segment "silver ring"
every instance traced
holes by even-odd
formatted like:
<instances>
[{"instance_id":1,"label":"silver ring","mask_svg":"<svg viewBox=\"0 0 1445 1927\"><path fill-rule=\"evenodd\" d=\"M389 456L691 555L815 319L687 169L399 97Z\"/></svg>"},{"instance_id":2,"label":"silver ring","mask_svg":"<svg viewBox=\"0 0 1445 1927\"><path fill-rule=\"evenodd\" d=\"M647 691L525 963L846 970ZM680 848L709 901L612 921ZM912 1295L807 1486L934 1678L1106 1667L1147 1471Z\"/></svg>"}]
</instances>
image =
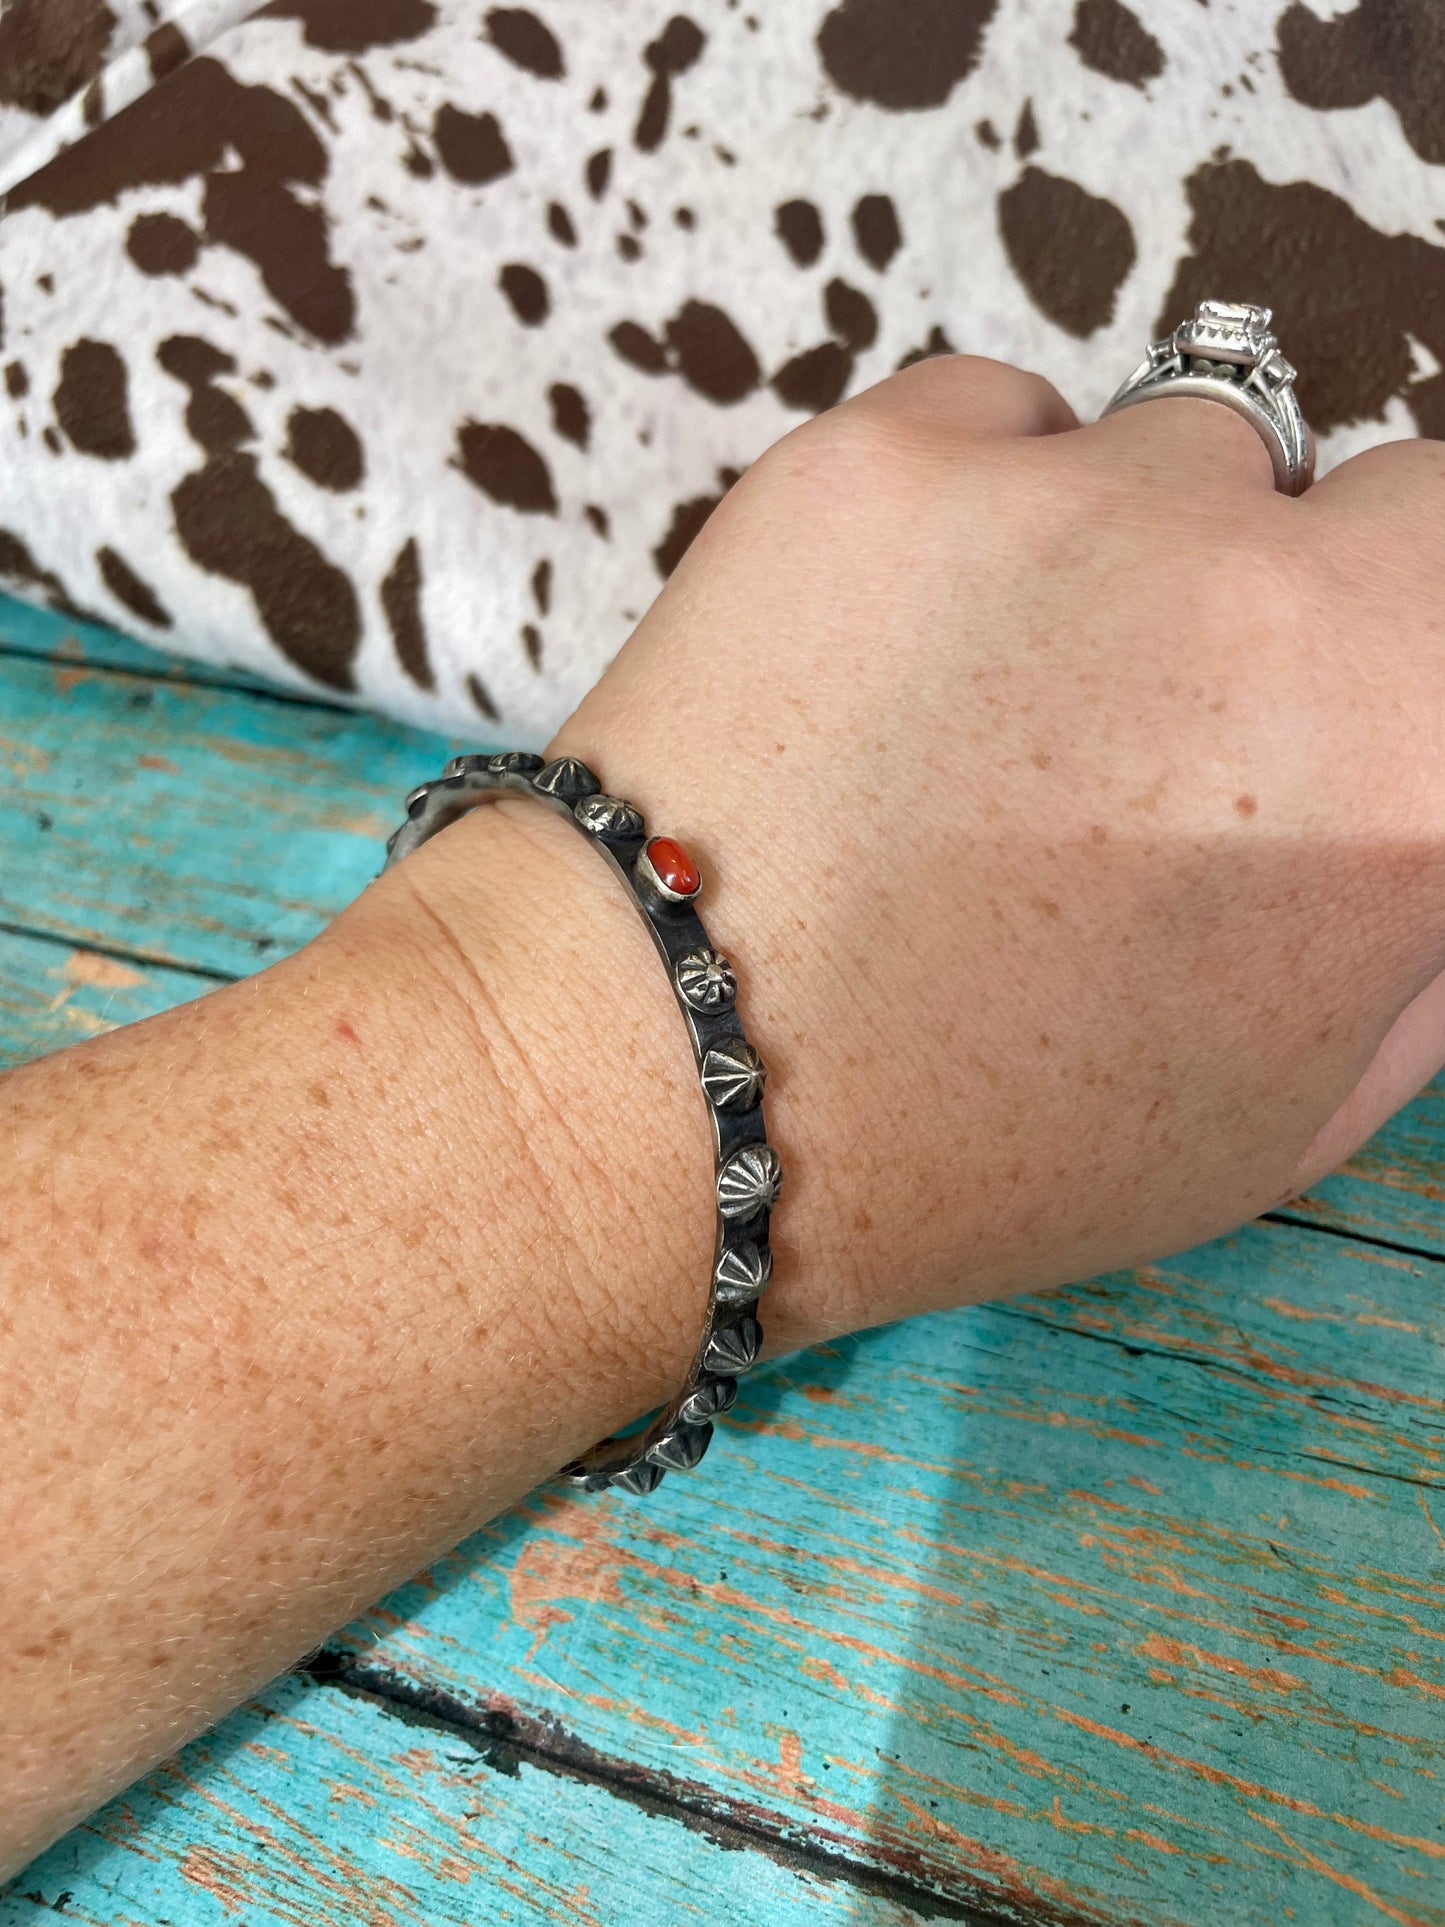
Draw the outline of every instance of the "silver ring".
<instances>
[{"instance_id":1,"label":"silver ring","mask_svg":"<svg viewBox=\"0 0 1445 1927\"><path fill-rule=\"evenodd\" d=\"M1297 372L1281 353L1270 327L1272 309L1252 304L1206 300L1166 338L1150 344L1145 361L1124 382L1103 410L1104 415L1159 396L1194 397L1226 405L1252 423L1270 452L1277 490L1292 497L1304 493L1314 477L1315 441L1302 413L1293 386Z\"/></svg>"}]
</instances>

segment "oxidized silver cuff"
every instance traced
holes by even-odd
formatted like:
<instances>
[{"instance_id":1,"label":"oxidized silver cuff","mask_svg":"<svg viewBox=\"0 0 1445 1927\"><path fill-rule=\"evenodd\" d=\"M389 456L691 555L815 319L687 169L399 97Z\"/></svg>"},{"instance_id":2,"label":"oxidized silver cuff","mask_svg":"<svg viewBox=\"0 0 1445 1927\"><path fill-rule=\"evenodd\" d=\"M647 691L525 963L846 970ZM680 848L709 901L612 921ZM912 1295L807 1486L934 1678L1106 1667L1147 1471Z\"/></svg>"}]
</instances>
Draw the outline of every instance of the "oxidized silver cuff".
<instances>
[{"instance_id":1,"label":"oxidized silver cuff","mask_svg":"<svg viewBox=\"0 0 1445 1927\"><path fill-rule=\"evenodd\" d=\"M717 1224L711 1286L701 1339L685 1384L677 1396L636 1435L604 1439L564 1469L563 1477L589 1491L611 1486L641 1495L653 1491L669 1469L690 1470L702 1460L712 1437L712 1420L735 1402L738 1378L757 1361L762 1338L756 1302L771 1278L770 1213L781 1186L781 1163L766 1138L762 1101L766 1069L745 1036L735 1006L737 983L728 960L713 949L694 905L702 878L687 852L670 837L648 837L642 813L629 803L603 793L597 776L579 760L515 752L457 756L439 779L419 785L406 799L407 820L387 842L387 868L474 807L505 793L530 795L564 814L598 847L626 886L664 962L692 1044L714 1137Z\"/></svg>"},{"instance_id":2,"label":"oxidized silver cuff","mask_svg":"<svg viewBox=\"0 0 1445 1927\"><path fill-rule=\"evenodd\" d=\"M1258 432L1270 453L1277 490L1292 497L1304 493L1313 479L1315 454L1313 437L1294 393L1295 368L1285 359L1270 328L1272 309L1251 304L1206 300L1167 337L1149 345L1145 361L1121 385L1103 411L1104 415L1157 397L1193 397L1219 402L1245 417Z\"/></svg>"}]
</instances>

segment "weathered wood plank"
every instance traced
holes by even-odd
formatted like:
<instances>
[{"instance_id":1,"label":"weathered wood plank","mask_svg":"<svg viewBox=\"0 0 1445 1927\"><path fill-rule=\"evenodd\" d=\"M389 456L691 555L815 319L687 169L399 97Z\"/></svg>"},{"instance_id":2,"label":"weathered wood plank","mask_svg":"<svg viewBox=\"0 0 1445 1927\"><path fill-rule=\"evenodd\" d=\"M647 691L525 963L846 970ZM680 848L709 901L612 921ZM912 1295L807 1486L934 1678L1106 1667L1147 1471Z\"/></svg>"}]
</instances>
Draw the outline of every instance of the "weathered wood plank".
<instances>
[{"instance_id":1,"label":"weathered wood plank","mask_svg":"<svg viewBox=\"0 0 1445 1927\"><path fill-rule=\"evenodd\" d=\"M147 681L125 673L14 656L0 659L0 922L186 967L241 975L307 940L375 875L406 789L437 769L456 746L364 716L194 684Z\"/></svg>"},{"instance_id":2,"label":"weathered wood plank","mask_svg":"<svg viewBox=\"0 0 1445 1927\"><path fill-rule=\"evenodd\" d=\"M962 1904L990 1895L1004 1911L1106 1922L1176 1920L1445 1923L1445 1299L1440 1268L1267 1224L1145 1272L1026 1302L915 1322L789 1362L753 1383L706 1467L646 1505L542 1491L347 1634L359 1677L441 1691L466 1708L558 1718L574 1743L704 1788L722 1811L844 1850Z\"/></svg>"},{"instance_id":3,"label":"weathered wood plank","mask_svg":"<svg viewBox=\"0 0 1445 1927\"><path fill-rule=\"evenodd\" d=\"M0 931L0 1067L7 1067L62 1048L120 1024L133 1022L185 1001L213 987L209 980L185 973L135 963L47 939Z\"/></svg>"},{"instance_id":4,"label":"weathered wood plank","mask_svg":"<svg viewBox=\"0 0 1445 1927\"><path fill-rule=\"evenodd\" d=\"M450 1733L413 1723L332 1690L288 1678L124 1796L30 1867L0 1899L0 1927L36 1927L41 1915L106 1927L261 1927L270 1921L296 1927L534 1927L564 1922L581 1927L657 1927L657 1923L766 1927L870 1921L885 1927L916 1927L921 1917L885 1897L862 1896L837 1880L780 1864L763 1853L730 1851L670 1815L650 1812L601 1788L504 1758L494 1766Z\"/></svg>"}]
</instances>

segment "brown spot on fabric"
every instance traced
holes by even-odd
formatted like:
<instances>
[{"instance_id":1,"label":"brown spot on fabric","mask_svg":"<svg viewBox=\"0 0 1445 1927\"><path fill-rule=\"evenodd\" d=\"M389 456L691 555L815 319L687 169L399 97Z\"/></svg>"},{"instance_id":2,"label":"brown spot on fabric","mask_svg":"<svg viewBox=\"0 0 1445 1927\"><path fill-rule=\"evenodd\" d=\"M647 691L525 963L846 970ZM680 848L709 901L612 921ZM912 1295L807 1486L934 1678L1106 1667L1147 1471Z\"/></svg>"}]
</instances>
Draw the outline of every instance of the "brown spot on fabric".
<instances>
[{"instance_id":1,"label":"brown spot on fabric","mask_svg":"<svg viewBox=\"0 0 1445 1927\"><path fill-rule=\"evenodd\" d=\"M868 297L839 278L835 278L828 284L824 294L825 314L831 331L856 352L874 345L878 333L878 319L876 309Z\"/></svg>"},{"instance_id":2,"label":"brown spot on fabric","mask_svg":"<svg viewBox=\"0 0 1445 1927\"><path fill-rule=\"evenodd\" d=\"M1246 160L1229 160L1202 165L1185 183L1192 214L1188 235L1190 251L1180 262L1160 315L1187 312L1213 287L1227 284L1250 290L1246 298L1272 305L1281 322L1283 350L1302 372L1298 383L1303 411L1318 432L1349 422L1379 419L1392 396L1403 393L1423 434L1445 438L1445 376L1416 382L1410 336L1416 337L1437 361L1445 362L1445 250L1411 234L1385 235L1364 222L1344 200L1309 182L1270 183Z\"/></svg>"},{"instance_id":3,"label":"brown spot on fabric","mask_svg":"<svg viewBox=\"0 0 1445 1927\"><path fill-rule=\"evenodd\" d=\"M1125 215L1109 200L1091 195L1078 184L1031 166L998 198L999 231L1014 271L1039 310L1060 327L1083 338L1112 320L1117 292L1135 263L1136 251L1132 230ZM1060 246L1060 236L1068 236L1068 246Z\"/></svg>"},{"instance_id":4,"label":"brown spot on fabric","mask_svg":"<svg viewBox=\"0 0 1445 1927\"><path fill-rule=\"evenodd\" d=\"M473 115L445 102L435 116L433 134L442 165L454 180L469 185L484 185L510 173L514 165L512 154L496 116L491 111Z\"/></svg>"},{"instance_id":5,"label":"brown spot on fabric","mask_svg":"<svg viewBox=\"0 0 1445 1927\"><path fill-rule=\"evenodd\" d=\"M548 390L554 432L585 451L589 443L591 422L590 413L585 397L573 384L558 382Z\"/></svg>"},{"instance_id":6,"label":"brown spot on fabric","mask_svg":"<svg viewBox=\"0 0 1445 1927\"><path fill-rule=\"evenodd\" d=\"M1277 27L1279 67L1289 93L1304 105L1325 110L1359 106L1378 96L1386 100L1396 113L1407 142L1422 160L1433 165L1445 164L1445 90L1440 79L1445 70L1445 10L1416 0L1364 0L1351 11L1323 20L1298 0L1281 15Z\"/></svg>"},{"instance_id":7,"label":"brown spot on fabric","mask_svg":"<svg viewBox=\"0 0 1445 1927\"><path fill-rule=\"evenodd\" d=\"M862 197L855 205L851 218L855 244L865 260L880 273L886 269L901 245L902 236L893 202L886 194L877 193Z\"/></svg>"},{"instance_id":8,"label":"brown spot on fabric","mask_svg":"<svg viewBox=\"0 0 1445 1927\"><path fill-rule=\"evenodd\" d=\"M576 246L577 238L575 227L567 210L562 204L554 201L548 206L547 223L549 232L560 244L570 247Z\"/></svg>"},{"instance_id":9,"label":"brown spot on fabric","mask_svg":"<svg viewBox=\"0 0 1445 1927\"><path fill-rule=\"evenodd\" d=\"M992 151L998 151L1002 145L1001 137L989 119L985 118L978 122L975 129L975 134L980 143Z\"/></svg>"},{"instance_id":10,"label":"brown spot on fabric","mask_svg":"<svg viewBox=\"0 0 1445 1927\"><path fill-rule=\"evenodd\" d=\"M407 675L421 688L429 691L435 689L435 675L430 661L428 644L421 612L422 569L418 544L414 536L403 546L381 586L380 598L392 635L398 659Z\"/></svg>"},{"instance_id":11,"label":"brown spot on fabric","mask_svg":"<svg viewBox=\"0 0 1445 1927\"><path fill-rule=\"evenodd\" d=\"M203 469L185 478L171 496L177 534L187 554L200 567L248 589L265 630L295 666L325 686L342 691L354 689L353 664L361 633L359 602L350 579L283 517L251 454L235 451L212 457Z\"/></svg>"},{"instance_id":12,"label":"brown spot on fabric","mask_svg":"<svg viewBox=\"0 0 1445 1927\"><path fill-rule=\"evenodd\" d=\"M686 231L692 231L696 225L696 216L693 209L684 205L675 209L673 218L677 226Z\"/></svg>"},{"instance_id":13,"label":"brown spot on fabric","mask_svg":"<svg viewBox=\"0 0 1445 1927\"><path fill-rule=\"evenodd\" d=\"M60 380L53 399L58 425L76 450L103 460L123 460L135 454L136 442L129 409L129 383L127 366L119 352L110 344L84 338L65 350L62 357Z\"/></svg>"},{"instance_id":14,"label":"brown spot on fabric","mask_svg":"<svg viewBox=\"0 0 1445 1927\"><path fill-rule=\"evenodd\" d=\"M522 626L521 636L530 664L534 670L540 671L542 665L543 643L541 632L535 624L529 622Z\"/></svg>"},{"instance_id":15,"label":"brown spot on fabric","mask_svg":"<svg viewBox=\"0 0 1445 1927\"><path fill-rule=\"evenodd\" d=\"M957 351L942 329L935 323L925 343L909 351L899 360L897 372L921 361L941 355L951 355Z\"/></svg>"},{"instance_id":16,"label":"brown spot on fabric","mask_svg":"<svg viewBox=\"0 0 1445 1927\"><path fill-rule=\"evenodd\" d=\"M363 446L354 429L339 412L329 407L315 408L295 407L288 416L286 457L317 486L340 494L358 487L366 471Z\"/></svg>"},{"instance_id":17,"label":"brown spot on fabric","mask_svg":"<svg viewBox=\"0 0 1445 1927\"><path fill-rule=\"evenodd\" d=\"M844 0L825 17L816 39L823 67L836 87L853 98L898 111L939 107L979 62L984 31L995 12L997 0Z\"/></svg>"},{"instance_id":18,"label":"brown spot on fabric","mask_svg":"<svg viewBox=\"0 0 1445 1927\"><path fill-rule=\"evenodd\" d=\"M37 563L27 544L10 530L0 527L0 576L31 590L40 592L50 607L68 613L79 613L60 578Z\"/></svg>"},{"instance_id":19,"label":"brown spot on fabric","mask_svg":"<svg viewBox=\"0 0 1445 1927\"><path fill-rule=\"evenodd\" d=\"M605 540L610 540L610 521L605 509L595 504L586 504L584 508L584 515L598 536Z\"/></svg>"},{"instance_id":20,"label":"brown spot on fabric","mask_svg":"<svg viewBox=\"0 0 1445 1927\"><path fill-rule=\"evenodd\" d=\"M801 267L811 266L818 259L824 244L824 229L819 211L811 201L799 198L778 205L774 217L775 231L795 263Z\"/></svg>"},{"instance_id":21,"label":"brown spot on fabric","mask_svg":"<svg viewBox=\"0 0 1445 1927\"><path fill-rule=\"evenodd\" d=\"M103 67L117 18L103 0L12 0L0 10L0 102L37 116L49 116L95 79Z\"/></svg>"},{"instance_id":22,"label":"brown spot on fabric","mask_svg":"<svg viewBox=\"0 0 1445 1927\"><path fill-rule=\"evenodd\" d=\"M4 370L4 379L6 391L12 400L21 400L29 393L30 383L28 373L23 364L18 361L11 361Z\"/></svg>"},{"instance_id":23,"label":"brown spot on fabric","mask_svg":"<svg viewBox=\"0 0 1445 1927\"><path fill-rule=\"evenodd\" d=\"M1133 11L1119 0L1078 0L1068 40L1085 66L1108 77L1141 88L1164 71L1166 61L1160 44L1148 31Z\"/></svg>"},{"instance_id":24,"label":"brown spot on fabric","mask_svg":"<svg viewBox=\"0 0 1445 1927\"><path fill-rule=\"evenodd\" d=\"M708 303L690 299L666 325L665 333L672 364L691 388L714 402L730 405L755 390L762 373L752 348L725 312Z\"/></svg>"},{"instance_id":25,"label":"brown spot on fabric","mask_svg":"<svg viewBox=\"0 0 1445 1927\"><path fill-rule=\"evenodd\" d=\"M357 54L419 38L435 24L438 10L431 0L274 0L260 10L257 17L286 18L302 22L306 44L331 53Z\"/></svg>"},{"instance_id":26,"label":"brown spot on fabric","mask_svg":"<svg viewBox=\"0 0 1445 1927\"><path fill-rule=\"evenodd\" d=\"M827 341L792 358L774 375L770 387L786 406L816 414L832 406L841 398L852 372L854 354L840 341Z\"/></svg>"},{"instance_id":27,"label":"brown spot on fabric","mask_svg":"<svg viewBox=\"0 0 1445 1927\"><path fill-rule=\"evenodd\" d=\"M501 722L501 715L486 686L475 672L469 672L465 686L470 699L479 712L491 722Z\"/></svg>"},{"instance_id":28,"label":"brown spot on fabric","mask_svg":"<svg viewBox=\"0 0 1445 1927\"><path fill-rule=\"evenodd\" d=\"M236 372L235 360L199 336L175 336L161 343L156 355L161 368L192 391L186 415L187 432L206 453L213 456L227 453L256 438L256 432L243 406L230 395L213 385L219 376Z\"/></svg>"},{"instance_id":29,"label":"brown spot on fabric","mask_svg":"<svg viewBox=\"0 0 1445 1927\"><path fill-rule=\"evenodd\" d=\"M606 191L610 180L612 157L611 149L602 149L589 156L585 166L585 180L589 194L595 199L600 199Z\"/></svg>"},{"instance_id":30,"label":"brown spot on fabric","mask_svg":"<svg viewBox=\"0 0 1445 1927\"><path fill-rule=\"evenodd\" d=\"M550 610L552 575L552 562L545 558L538 562L533 572L531 583L532 591L539 614L546 616Z\"/></svg>"},{"instance_id":31,"label":"brown spot on fabric","mask_svg":"<svg viewBox=\"0 0 1445 1927\"><path fill-rule=\"evenodd\" d=\"M536 270L525 264L511 263L503 266L498 275L499 285L519 321L527 326L539 326L548 316L550 303L546 283Z\"/></svg>"},{"instance_id":32,"label":"brown spot on fabric","mask_svg":"<svg viewBox=\"0 0 1445 1927\"><path fill-rule=\"evenodd\" d=\"M184 275L195 266L201 251L200 238L184 220L167 213L139 215L128 230L126 246L130 258L143 273L152 276Z\"/></svg>"},{"instance_id":33,"label":"brown spot on fabric","mask_svg":"<svg viewBox=\"0 0 1445 1927\"><path fill-rule=\"evenodd\" d=\"M183 31L173 22L167 22L155 29L146 39L145 48L152 78L156 83L164 80L190 57L191 47Z\"/></svg>"},{"instance_id":34,"label":"brown spot on fabric","mask_svg":"<svg viewBox=\"0 0 1445 1927\"><path fill-rule=\"evenodd\" d=\"M96 559L103 580L110 591L132 614L154 627L167 630L173 626L171 617L151 588L114 549L104 546L97 550Z\"/></svg>"},{"instance_id":35,"label":"brown spot on fabric","mask_svg":"<svg viewBox=\"0 0 1445 1927\"><path fill-rule=\"evenodd\" d=\"M459 429L458 440L460 461L464 474L496 503L527 513L556 513L557 503L548 467L542 455L519 433L508 425L467 422Z\"/></svg>"},{"instance_id":36,"label":"brown spot on fabric","mask_svg":"<svg viewBox=\"0 0 1445 1927\"><path fill-rule=\"evenodd\" d=\"M640 151L655 151L665 138L671 114L671 81L694 65L704 49L706 37L693 21L682 15L675 15L666 24L661 34L644 48L643 59L653 76L634 131L634 142Z\"/></svg>"},{"instance_id":37,"label":"brown spot on fabric","mask_svg":"<svg viewBox=\"0 0 1445 1927\"><path fill-rule=\"evenodd\" d=\"M486 37L499 52L514 64L541 79L558 79L565 73L562 50L555 36L542 20L528 9L520 7L492 8L487 14L484 23Z\"/></svg>"},{"instance_id":38,"label":"brown spot on fabric","mask_svg":"<svg viewBox=\"0 0 1445 1927\"><path fill-rule=\"evenodd\" d=\"M629 263L635 263L642 256L642 247L632 234L622 234L617 237L616 244L618 253L623 260Z\"/></svg>"},{"instance_id":39,"label":"brown spot on fabric","mask_svg":"<svg viewBox=\"0 0 1445 1927\"><path fill-rule=\"evenodd\" d=\"M609 332L608 340L618 355L635 367L650 375L666 373L670 365L667 347L638 323L624 319Z\"/></svg>"},{"instance_id":40,"label":"brown spot on fabric","mask_svg":"<svg viewBox=\"0 0 1445 1927\"><path fill-rule=\"evenodd\" d=\"M86 126L91 129L99 125L104 117L105 108L103 80L98 76L86 89L82 99L82 117Z\"/></svg>"},{"instance_id":41,"label":"brown spot on fabric","mask_svg":"<svg viewBox=\"0 0 1445 1927\"><path fill-rule=\"evenodd\" d=\"M1031 99L1026 99L1019 115L1013 139L1014 150L1018 159L1023 160L1035 153L1041 143Z\"/></svg>"},{"instance_id":42,"label":"brown spot on fabric","mask_svg":"<svg viewBox=\"0 0 1445 1927\"><path fill-rule=\"evenodd\" d=\"M204 229L206 241L231 248L252 261L274 299L299 326L323 342L338 343L349 336L355 319L350 276L329 259L326 214L293 193L294 186L318 187L329 170L326 150L297 105L265 86L243 87L217 60L193 58L157 87L11 191L10 210L39 205L60 219L116 203L124 192L144 186L177 185L200 176L204 182Z\"/></svg>"},{"instance_id":43,"label":"brown spot on fabric","mask_svg":"<svg viewBox=\"0 0 1445 1927\"><path fill-rule=\"evenodd\" d=\"M737 470L725 469L718 473L722 486L718 493L689 499L676 505L667 532L652 552L654 563L663 581L670 577L697 536L728 490L739 479Z\"/></svg>"}]
</instances>

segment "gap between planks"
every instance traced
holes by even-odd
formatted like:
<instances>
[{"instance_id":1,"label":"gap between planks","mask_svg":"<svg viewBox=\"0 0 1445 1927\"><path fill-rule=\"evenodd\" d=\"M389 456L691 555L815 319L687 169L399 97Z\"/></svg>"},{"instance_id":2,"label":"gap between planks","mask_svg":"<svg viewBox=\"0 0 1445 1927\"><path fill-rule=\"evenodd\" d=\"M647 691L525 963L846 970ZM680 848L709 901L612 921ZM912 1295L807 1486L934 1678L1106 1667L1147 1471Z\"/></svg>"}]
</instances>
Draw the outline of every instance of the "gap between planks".
<instances>
[{"instance_id":1,"label":"gap between planks","mask_svg":"<svg viewBox=\"0 0 1445 1927\"><path fill-rule=\"evenodd\" d=\"M789 1838L785 1821L750 1803L728 1799L701 1784L601 1753L553 1718L530 1716L499 1694L480 1710L435 1687L423 1687L401 1675L357 1661L347 1653L324 1646L293 1669L319 1686L339 1690L409 1724L457 1738L474 1750L492 1771L511 1775L524 1763L562 1778L590 1785L653 1816L673 1820L728 1850L759 1853L790 1872L833 1881L908 1910L923 1920L962 1923L964 1927L1096 1927L1096 1923L1033 1900L1027 1912L954 1899L902 1872L885 1872L815 1842Z\"/></svg>"}]
</instances>

